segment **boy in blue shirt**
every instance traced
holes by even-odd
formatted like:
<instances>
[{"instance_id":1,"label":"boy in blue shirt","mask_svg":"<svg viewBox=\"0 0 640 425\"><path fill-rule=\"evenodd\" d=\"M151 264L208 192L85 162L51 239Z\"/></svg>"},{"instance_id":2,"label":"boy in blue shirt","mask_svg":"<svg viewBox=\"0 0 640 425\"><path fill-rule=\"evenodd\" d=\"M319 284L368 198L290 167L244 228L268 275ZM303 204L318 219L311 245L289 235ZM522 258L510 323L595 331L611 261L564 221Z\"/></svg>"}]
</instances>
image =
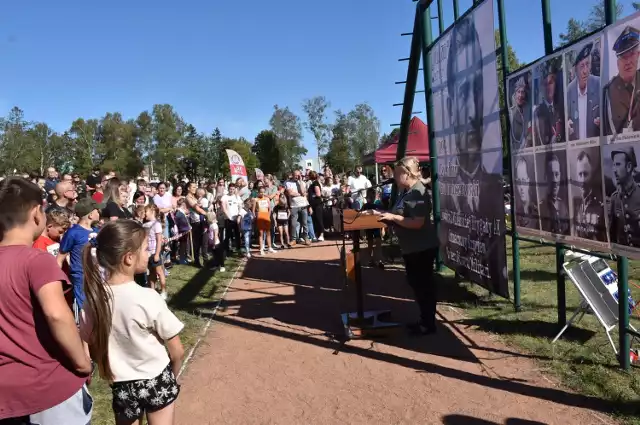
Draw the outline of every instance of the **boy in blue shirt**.
<instances>
[{"instance_id":1,"label":"boy in blue shirt","mask_svg":"<svg viewBox=\"0 0 640 425\"><path fill-rule=\"evenodd\" d=\"M79 217L79 222L68 229L61 240L59 253L57 259L60 266L65 262L68 256L70 261L70 280L72 285L74 297L74 315L78 321L78 313L82 307L85 297L83 287L83 266L82 261L84 248L95 235L97 231L93 226L100 218L100 205L91 198L84 198L77 203L74 210L76 215Z\"/></svg>"}]
</instances>

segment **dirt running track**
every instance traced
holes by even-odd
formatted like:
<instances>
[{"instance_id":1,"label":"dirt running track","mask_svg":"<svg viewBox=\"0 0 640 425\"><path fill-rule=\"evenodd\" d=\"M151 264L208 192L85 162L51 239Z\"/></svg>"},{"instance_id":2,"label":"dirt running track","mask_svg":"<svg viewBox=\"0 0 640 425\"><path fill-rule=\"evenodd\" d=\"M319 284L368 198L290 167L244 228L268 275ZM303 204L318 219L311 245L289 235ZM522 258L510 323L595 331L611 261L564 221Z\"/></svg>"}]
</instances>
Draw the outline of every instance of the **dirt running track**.
<instances>
[{"instance_id":1,"label":"dirt running track","mask_svg":"<svg viewBox=\"0 0 640 425\"><path fill-rule=\"evenodd\" d=\"M336 244L327 243L293 249L249 260L243 272L233 282L218 314L182 378L182 390L177 407L177 423L181 425L208 424L301 424L438 424L459 425L613 424L603 413L608 408L598 399L571 394L541 375L532 360L518 354L489 335L455 324L461 315L446 304L449 293L441 291L439 310L440 324L437 335L417 338L406 336L401 332L374 343L362 340L348 342L343 348L331 335L341 335L340 312L354 309L353 292L343 291ZM407 321L415 317L416 311L400 270L381 270L365 268L363 272L366 293L365 308L390 308L396 319Z\"/></svg>"}]
</instances>

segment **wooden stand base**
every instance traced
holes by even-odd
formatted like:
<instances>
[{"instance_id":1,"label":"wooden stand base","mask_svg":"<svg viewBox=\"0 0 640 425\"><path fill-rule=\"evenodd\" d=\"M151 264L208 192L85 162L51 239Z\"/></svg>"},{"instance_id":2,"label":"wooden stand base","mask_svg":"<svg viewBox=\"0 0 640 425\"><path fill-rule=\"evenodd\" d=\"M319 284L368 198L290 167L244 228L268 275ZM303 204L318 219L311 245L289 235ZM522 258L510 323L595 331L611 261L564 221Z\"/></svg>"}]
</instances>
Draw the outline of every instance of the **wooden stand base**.
<instances>
[{"instance_id":1,"label":"wooden stand base","mask_svg":"<svg viewBox=\"0 0 640 425\"><path fill-rule=\"evenodd\" d=\"M377 311L368 311L364 312L363 319L359 319L357 312L347 313L341 315L346 337L350 339L358 339L373 336L388 336L394 333L403 324L392 322L391 313L389 310L381 310Z\"/></svg>"}]
</instances>

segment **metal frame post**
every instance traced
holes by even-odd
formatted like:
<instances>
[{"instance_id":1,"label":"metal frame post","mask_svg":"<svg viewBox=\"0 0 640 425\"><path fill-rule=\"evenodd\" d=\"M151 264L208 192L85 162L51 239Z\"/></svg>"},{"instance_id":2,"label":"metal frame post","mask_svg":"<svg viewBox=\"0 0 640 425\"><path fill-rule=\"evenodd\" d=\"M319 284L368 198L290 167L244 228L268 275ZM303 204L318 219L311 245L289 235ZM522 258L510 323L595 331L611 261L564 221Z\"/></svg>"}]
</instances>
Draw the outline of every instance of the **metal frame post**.
<instances>
[{"instance_id":1,"label":"metal frame post","mask_svg":"<svg viewBox=\"0 0 640 425\"><path fill-rule=\"evenodd\" d=\"M425 0L421 0L418 5L416 16L419 16L420 27L422 56L424 85L425 89L425 99L428 127L428 133L429 151L432 185L432 197L435 232L439 235L440 221L439 176L437 152L437 146L433 129L434 117L431 105L432 90L431 83L431 63L429 55L430 47L432 40L432 31L431 24L430 7L426 7ZM440 250L438 250L436 260L436 270L441 271L443 266L443 262Z\"/></svg>"},{"instance_id":2,"label":"metal frame post","mask_svg":"<svg viewBox=\"0 0 640 425\"><path fill-rule=\"evenodd\" d=\"M508 60L508 47L506 25L506 14L504 4L504 0L497 0L500 39L501 43L500 48L500 54L502 65L502 81L505 105L501 109L502 113L506 115L505 119L507 135L507 155L509 167L509 172L512 173L511 151L510 128L510 123L508 115L507 100L508 87L507 82L507 75L510 71ZM509 185L510 201L510 214L512 234L511 238L512 244L512 266L513 274L514 308L517 313L521 310L521 290L520 267L520 259L518 235L515 229L515 216L514 193L513 184Z\"/></svg>"},{"instance_id":3,"label":"metal frame post","mask_svg":"<svg viewBox=\"0 0 640 425\"><path fill-rule=\"evenodd\" d=\"M453 0L453 5L454 23L459 17L459 1L457 0Z\"/></svg>"},{"instance_id":4,"label":"metal frame post","mask_svg":"<svg viewBox=\"0 0 640 425\"><path fill-rule=\"evenodd\" d=\"M443 33L445 28L444 24L443 9L443 3L442 5L443 0L437 0L438 17L439 29L439 35L443 35L441 34Z\"/></svg>"},{"instance_id":5,"label":"metal frame post","mask_svg":"<svg viewBox=\"0 0 640 425\"><path fill-rule=\"evenodd\" d=\"M420 23L418 13L416 13L414 23L406 81L400 126L400 131L396 156L397 161L405 156L408 139L410 122L412 114L418 76L420 61L420 45L421 37L419 33Z\"/></svg>"},{"instance_id":6,"label":"metal frame post","mask_svg":"<svg viewBox=\"0 0 640 425\"><path fill-rule=\"evenodd\" d=\"M565 250L564 245L560 243L555 243L557 283L558 323L558 327L563 327L566 323L566 281L563 267ZM545 51L545 55L549 55L553 53L553 39L551 19L551 9L549 0L541 0L544 38Z\"/></svg>"},{"instance_id":7,"label":"metal frame post","mask_svg":"<svg viewBox=\"0 0 640 425\"><path fill-rule=\"evenodd\" d=\"M629 325L628 277L628 261L627 257L618 256L617 260L618 282L618 293L619 315L618 331L619 335L619 363L621 368L625 370L630 370L630 340L628 331ZM612 25L616 20L616 0L605 0L604 4L605 8L605 19L606 25Z\"/></svg>"}]
</instances>

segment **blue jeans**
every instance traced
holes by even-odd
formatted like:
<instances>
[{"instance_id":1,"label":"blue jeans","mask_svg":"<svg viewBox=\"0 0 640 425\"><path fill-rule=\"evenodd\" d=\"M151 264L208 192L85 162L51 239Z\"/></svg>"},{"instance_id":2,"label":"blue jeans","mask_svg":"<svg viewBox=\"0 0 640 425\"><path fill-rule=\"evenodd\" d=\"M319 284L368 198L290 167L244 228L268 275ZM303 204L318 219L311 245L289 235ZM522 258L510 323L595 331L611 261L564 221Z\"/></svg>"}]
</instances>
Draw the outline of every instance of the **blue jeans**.
<instances>
[{"instance_id":1,"label":"blue jeans","mask_svg":"<svg viewBox=\"0 0 640 425\"><path fill-rule=\"evenodd\" d=\"M312 215L308 215L307 218L307 225L309 238L312 240L314 240L316 239L314 226L313 225Z\"/></svg>"},{"instance_id":2,"label":"blue jeans","mask_svg":"<svg viewBox=\"0 0 640 425\"><path fill-rule=\"evenodd\" d=\"M291 239L296 239L300 230L300 237L303 238L308 237L308 207L306 206L304 207L292 207L291 212L291 216L290 231Z\"/></svg>"},{"instance_id":3,"label":"blue jeans","mask_svg":"<svg viewBox=\"0 0 640 425\"><path fill-rule=\"evenodd\" d=\"M251 231L244 231L243 234L244 242L244 246L247 253L250 252L251 246Z\"/></svg>"}]
</instances>

